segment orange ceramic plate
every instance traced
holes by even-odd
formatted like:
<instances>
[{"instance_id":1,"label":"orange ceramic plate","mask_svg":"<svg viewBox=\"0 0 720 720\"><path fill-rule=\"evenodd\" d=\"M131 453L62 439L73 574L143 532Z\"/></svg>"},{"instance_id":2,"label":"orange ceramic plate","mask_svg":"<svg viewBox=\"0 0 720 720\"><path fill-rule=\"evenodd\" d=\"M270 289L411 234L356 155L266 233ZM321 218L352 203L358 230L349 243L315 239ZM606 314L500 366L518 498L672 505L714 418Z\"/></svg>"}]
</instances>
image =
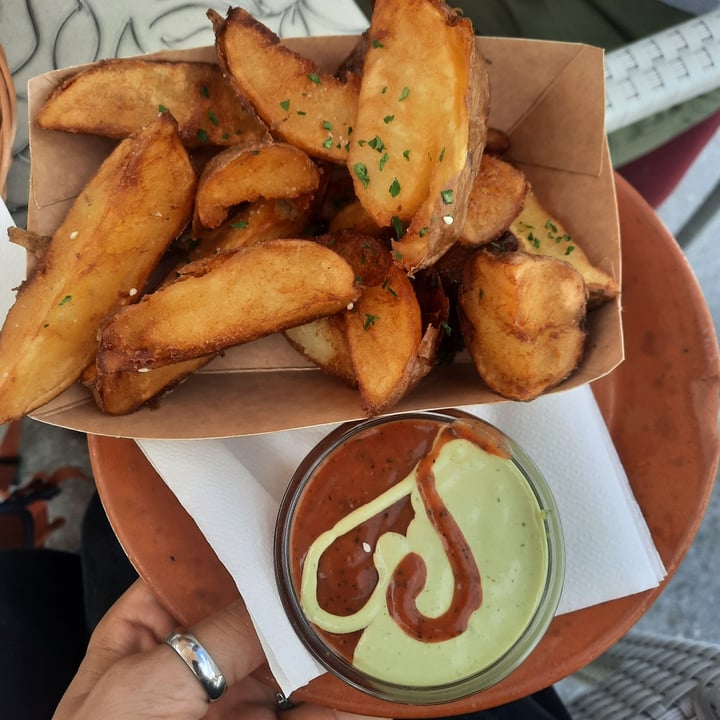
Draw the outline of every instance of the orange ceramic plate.
<instances>
[{"instance_id":1,"label":"orange ceramic plate","mask_svg":"<svg viewBox=\"0 0 720 720\"><path fill-rule=\"evenodd\" d=\"M700 290L679 247L645 202L622 178L617 178L623 248L623 317L627 360L609 376L594 384L594 392L670 578L691 545L709 499L718 461L717 411L720 364L713 324ZM231 601L238 594L233 582L195 525L131 440L93 436L88 440L98 489L113 527L134 566L180 622L190 624ZM375 700L325 674L292 696L352 712L396 717L440 717L495 706L530 694L580 669L614 643L640 618L663 588L658 588L555 618L544 640L520 668L497 686L464 700L440 706L412 707Z\"/></svg>"}]
</instances>

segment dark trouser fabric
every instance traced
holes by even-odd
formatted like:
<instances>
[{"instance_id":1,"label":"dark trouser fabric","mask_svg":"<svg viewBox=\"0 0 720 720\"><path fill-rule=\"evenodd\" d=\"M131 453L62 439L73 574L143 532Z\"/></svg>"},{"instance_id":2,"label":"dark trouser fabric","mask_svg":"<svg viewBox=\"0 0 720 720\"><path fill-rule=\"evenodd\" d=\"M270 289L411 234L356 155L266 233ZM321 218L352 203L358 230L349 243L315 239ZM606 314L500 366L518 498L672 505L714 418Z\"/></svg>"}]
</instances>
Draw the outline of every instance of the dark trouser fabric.
<instances>
[{"instance_id":1,"label":"dark trouser fabric","mask_svg":"<svg viewBox=\"0 0 720 720\"><path fill-rule=\"evenodd\" d=\"M78 554L50 549L8 549L0 551L0 709L0 716L20 720L49 720L84 656L90 632L116 599L137 577L113 534L97 496L90 503L84 519L82 551Z\"/></svg>"}]
</instances>

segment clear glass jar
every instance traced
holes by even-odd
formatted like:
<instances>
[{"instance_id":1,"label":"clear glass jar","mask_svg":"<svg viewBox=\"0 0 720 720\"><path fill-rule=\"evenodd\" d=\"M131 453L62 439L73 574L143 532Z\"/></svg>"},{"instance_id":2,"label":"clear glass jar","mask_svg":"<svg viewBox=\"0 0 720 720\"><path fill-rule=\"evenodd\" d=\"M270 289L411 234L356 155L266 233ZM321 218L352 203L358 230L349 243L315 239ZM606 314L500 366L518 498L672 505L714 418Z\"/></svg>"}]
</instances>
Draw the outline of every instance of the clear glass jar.
<instances>
[{"instance_id":1,"label":"clear glass jar","mask_svg":"<svg viewBox=\"0 0 720 720\"><path fill-rule=\"evenodd\" d=\"M541 640L557 609L564 576L564 546L558 511L550 489L534 463L516 443L492 425L459 410L396 414L342 425L323 439L305 458L291 480L280 507L275 536L275 567L280 597L298 635L314 657L332 673L354 687L385 700L422 705L450 702L486 689L511 673Z\"/></svg>"}]
</instances>

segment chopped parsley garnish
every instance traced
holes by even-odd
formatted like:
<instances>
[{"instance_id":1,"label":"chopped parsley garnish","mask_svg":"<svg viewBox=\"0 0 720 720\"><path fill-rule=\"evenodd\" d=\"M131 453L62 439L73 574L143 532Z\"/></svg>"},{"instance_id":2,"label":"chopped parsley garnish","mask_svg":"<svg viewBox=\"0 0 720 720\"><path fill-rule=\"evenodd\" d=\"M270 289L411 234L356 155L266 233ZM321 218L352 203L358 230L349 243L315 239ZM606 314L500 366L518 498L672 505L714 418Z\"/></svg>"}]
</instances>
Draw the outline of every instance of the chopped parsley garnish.
<instances>
[{"instance_id":1,"label":"chopped parsley garnish","mask_svg":"<svg viewBox=\"0 0 720 720\"><path fill-rule=\"evenodd\" d=\"M409 149L405 149L402 154L405 159L409 161L410 157L410 151Z\"/></svg>"},{"instance_id":2,"label":"chopped parsley garnish","mask_svg":"<svg viewBox=\"0 0 720 720\"><path fill-rule=\"evenodd\" d=\"M206 130L202 129L201 129L197 131L197 137L200 142L205 143L208 141L208 134Z\"/></svg>"},{"instance_id":3,"label":"chopped parsley garnish","mask_svg":"<svg viewBox=\"0 0 720 720\"><path fill-rule=\"evenodd\" d=\"M239 221L237 222L231 223L230 227L233 229L245 229L249 226L247 221Z\"/></svg>"},{"instance_id":4,"label":"chopped parsley garnish","mask_svg":"<svg viewBox=\"0 0 720 720\"><path fill-rule=\"evenodd\" d=\"M373 47L376 48L383 48L384 46L384 44L380 41L376 39L373 39L372 44Z\"/></svg>"},{"instance_id":5,"label":"chopped parsley garnish","mask_svg":"<svg viewBox=\"0 0 720 720\"><path fill-rule=\"evenodd\" d=\"M203 97L208 98L209 98L209 91L207 86L206 85L202 85L200 89L200 93Z\"/></svg>"},{"instance_id":6,"label":"chopped parsley garnish","mask_svg":"<svg viewBox=\"0 0 720 720\"><path fill-rule=\"evenodd\" d=\"M365 314L365 319L363 327L364 327L364 330L368 330L378 319L379 321L379 316L368 313Z\"/></svg>"},{"instance_id":7,"label":"chopped parsley garnish","mask_svg":"<svg viewBox=\"0 0 720 720\"><path fill-rule=\"evenodd\" d=\"M439 162L442 162L444 160L445 152L445 147L443 147L440 153L438 158Z\"/></svg>"},{"instance_id":8,"label":"chopped parsley garnish","mask_svg":"<svg viewBox=\"0 0 720 720\"><path fill-rule=\"evenodd\" d=\"M307 113L305 111L299 110L295 112L297 113L296 114L300 116L305 116Z\"/></svg>"},{"instance_id":9,"label":"chopped parsley garnish","mask_svg":"<svg viewBox=\"0 0 720 720\"><path fill-rule=\"evenodd\" d=\"M307 76L311 82L315 84L320 84L321 80L318 74L316 73L311 73Z\"/></svg>"},{"instance_id":10,"label":"chopped parsley garnish","mask_svg":"<svg viewBox=\"0 0 720 720\"><path fill-rule=\"evenodd\" d=\"M158 112L161 113L169 112L169 109L165 106L163 104L159 104L158 107Z\"/></svg>"},{"instance_id":11,"label":"chopped parsley garnish","mask_svg":"<svg viewBox=\"0 0 720 720\"><path fill-rule=\"evenodd\" d=\"M215 125L219 125L219 121L215 113L211 110L209 111L208 112L208 118L210 119L211 123Z\"/></svg>"},{"instance_id":12,"label":"chopped parsley garnish","mask_svg":"<svg viewBox=\"0 0 720 720\"><path fill-rule=\"evenodd\" d=\"M452 327L446 322L441 322L441 327L444 331L445 333L449 338L452 334Z\"/></svg>"},{"instance_id":13,"label":"chopped parsley garnish","mask_svg":"<svg viewBox=\"0 0 720 720\"><path fill-rule=\"evenodd\" d=\"M322 144L324 148L328 149L332 147L333 145L333 140L332 136L328 136Z\"/></svg>"},{"instance_id":14,"label":"chopped parsley garnish","mask_svg":"<svg viewBox=\"0 0 720 720\"><path fill-rule=\"evenodd\" d=\"M388 154L386 152L381 158L379 162L379 170L382 170L384 166L387 162L389 158Z\"/></svg>"},{"instance_id":15,"label":"chopped parsley garnish","mask_svg":"<svg viewBox=\"0 0 720 720\"><path fill-rule=\"evenodd\" d=\"M440 192L441 196L444 203L448 205L453 203L453 190L449 189L450 190L444 190Z\"/></svg>"},{"instance_id":16,"label":"chopped parsley garnish","mask_svg":"<svg viewBox=\"0 0 720 720\"><path fill-rule=\"evenodd\" d=\"M568 245L566 249L564 254L567 256L568 255L570 255L575 248L573 245Z\"/></svg>"},{"instance_id":17,"label":"chopped parsley garnish","mask_svg":"<svg viewBox=\"0 0 720 720\"><path fill-rule=\"evenodd\" d=\"M397 178L394 178L391 184L388 189L388 191L392 197L396 197L400 193L401 187L399 182Z\"/></svg>"},{"instance_id":18,"label":"chopped parsley garnish","mask_svg":"<svg viewBox=\"0 0 720 720\"><path fill-rule=\"evenodd\" d=\"M429 231L429 227L426 226L426 227L421 228L418 233L419 237L424 237Z\"/></svg>"},{"instance_id":19,"label":"chopped parsley garnish","mask_svg":"<svg viewBox=\"0 0 720 720\"><path fill-rule=\"evenodd\" d=\"M323 120L322 123L322 127L327 130L332 130L332 123L331 123L327 120Z\"/></svg>"},{"instance_id":20,"label":"chopped parsley garnish","mask_svg":"<svg viewBox=\"0 0 720 720\"><path fill-rule=\"evenodd\" d=\"M72 296L70 295L66 295L58 304L58 306L62 306L66 304L71 301L72 301Z\"/></svg>"},{"instance_id":21,"label":"chopped parsley garnish","mask_svg":"<svg viewBox=\"0 0 720 720\"><path fill-rule=\"evenodd\" d=\"M401 220L398 216L392 216L391 223L396 235L397 239L399 239L403 236L405 231L403 224Z\"/></svg>"},{"instance_id":22,"label":"chopped parsley garnish","mask_svg":"<svg viewBox=\"0 0 720 720\"><path fill-rule=\"evenodd\" d=\"M385 146L381 138L377 135L366 143L375 150L381 154L385 148Z\"/></svg>"},{"instance_id":23,"label":"chopped parsley garnish","mask_svg":"<svg viewBox=\"0 0 720 720\"><path fill-rule=\"evenodd\" d=\"M289 111L290 106L290 102L289 98L279 102L280 107L287 112L288 111Z\"/></svg>"},{"instance_id":24,"label":"chopped parsley garnish","mask_svg":"<svg viewBox=\"0 0 720 720\"><path fill-rule=\"evenodd\" d=\"M355 163L353 166L353 172L357 179L362 183L363 187L367 188L369 183L369 178L367 168L364 163Z\"/></svg>"},{"instance_id":25,"label":"chopped parsley garnish","mask_svg":"<svg viewBox=\"0 0 720 720\"><path fill-rule=\"evenodd\" d=\"M384 123L387 124L393 121L395 116L393 115L386 115L383 119Z\"/></svg>"},{"instance_id":26,"label":"chopped parsley garnish","mask_svg":"<svg viewBox=\"0 0 720 720\"><path fill-rule=\"evenodd\" d=\"M386 290L392 295L397 298L398 294L392 287L389 283L389 280L386 279L382 284L382 289Z\"/></svg>"},{"instance_id":27,"label":"chopped parsley garnish","mask_svg":"<svg viewBox=\"0 0 720 720\"><path fill-rule=\"evenodd\" d=\"M406 85L402 90L398 99L399 101L403 101L408 97L410 93L410 90Z\"/></svg>"}]
</instances>

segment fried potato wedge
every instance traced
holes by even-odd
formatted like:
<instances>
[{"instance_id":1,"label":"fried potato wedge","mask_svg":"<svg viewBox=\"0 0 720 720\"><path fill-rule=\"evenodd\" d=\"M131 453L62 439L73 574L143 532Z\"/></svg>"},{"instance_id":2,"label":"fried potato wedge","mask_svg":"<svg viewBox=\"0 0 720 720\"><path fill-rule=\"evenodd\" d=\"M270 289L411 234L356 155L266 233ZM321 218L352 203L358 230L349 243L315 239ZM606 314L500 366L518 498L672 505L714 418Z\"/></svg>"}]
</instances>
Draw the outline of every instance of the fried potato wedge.
<instances>
[{"instance_id":1,"label":"fried potato wedge","mask_svg":"<svg viewBox=\"0 0 720 720\"><path fill-rule=\"evenodd\" d=\"M284 335L292 347L327 373L340 379L352 388L357 387L357 380L353 366L343 320L341 314L321 318L285 330Z\"/></svg>"},{"instance_id":2,"label":"fried potato wedge","mask_svg":"<svg viewBox=\"0 0 720 720\"><path fill-rule=\"evenodd\" d=\"M212 229L220 226L227 216L230 208L241 203L255 201L260 199L293 198L316 191L320 183L320 172L308 155L301 150L287 143L259 142L226 149L211 159L205 167L198 184L195 212L196 225Z\"/></svg>"},{"instance_id":3,"label":"fried potato wedge","mask_svg":"<svg viewBox=\"0 0 720 720\"><path fill-rule=\"evenodd\" d=\"M214 63L160 61L137 59L118 59L101 61L69 78L55 89L37 115L37 125L46 129L95 134L120 139L137 132L154 120L159 112L168 111L177 119L180 136L187 147L210 145L227 146L259 139L267 135L267 128L238 102L233 90L224 80L219 68Z\"/></svg>"},{"instance_id":4,"label":"fried potato wedge","mask_svg":"<svg viewBox=\"0 0 720 720\"><path fill-rule=\"evenodd\" d=\"M328 229L330 233L352 229L373 237L378 237L384 233L386 229L379 226L370 216L361 204L359 200L355 199L339 210L330 220Z\"/></svg>"},{"instance_id":5,"label":"fried potato wedge","mask_svg":"<svg viewBox=\"0 0 720 720\"><path fill-rule=\"evenodd\" d=\"M349 141L356 116L360 81L357 75L349 73L342 79L320 71L316 63L283 46L276 35L241 7L230 8L225 19L213 10L207 11L215 32L218 62L229 82L249 107L253 107L274 135L300 148L313 157L341 164L346 161Z\"/></svg>"},{"instance_id":6,"label":"fried potato wedge","mask_svg":"<svg viewBox=\"0 0 720 720\"><path fill-rule=\"evenodd\" d=\"M151 368L182 360L200 357L339 311L359 298L360 292L351 266L335 252L314 241L288 239L271 241L216 255L206 261L199 261L187 267L182 279L146 296L136 305L126 307L109 320L102 331L97 361L100 372L117 372Z\"/></svg>"},{"instance_id":7,"label":"fried potato wedge","mask_svg":"<svg viewBox=\"0 0 720 720\"><path fill-rule=\"evenodd\" d=\"M191 239L192 248L188 254L188 259L193 261L220 251L236 249L273 239L300 237L311 219L314 199L311 193L293 198L262 199L243 205L220 226L213 229L200 227Z\"/></svg>"},{"instance_id":8,"label":"fried potato wedge","mask_svg":"<svg viewBox=\"0 0 720 720\"><path fill-rule=\"evenodd\" d=\"M530 185L524 173L516 167L494 155L485 152L483 157L469 197L467 214L458 243L465 245L480 246L493 241L508 229L513 221L521 212L527 195L530 190Z\"/></svg>"},{"instance_id":9,"label":"fried potato wedge","mask_svg":"<svg viewBox=\"0 0 720 720\"><path fill-rule=\"evenodd\" d=\"M123 415L128 414L169 392L195 372L215 358L215 353L208 356L174 363L143 372L136 371L109 373L96 373L91 383L87 383L100 410L109 415Z\"/></svg>"},{"instance_id":10,"label":"fried potato wedge","mask_svg":"<svg viewBox=\"0 0 720 720\"><path fill-rule=\"evenodd\" d=\"M351 308L343 313L346 339L363 409L367 416L373 416L392 406L412 388L430 369L432 362L427 364L421 352L423 333L421 309L411 283L404 271L395 265L387 248L377 240L354 231L346 230L322 239L348 260L363 286L362 296Z\"/></svg>"},{"instance_id":11,"label":"fried potato wedge","mask_svg":"<svg viewBox=\"0 0 720 720\"><path fill-rule=\"evenodd\" d=\"M107 158L74 203L62 224L56 231L41 262L21 288L0 334L0 423L22 416L56 396L73 383L95 356L97 345L97 331L104 317L137 298L166 247L182 232L190 217L197 180L177 132L176 121L164 113L135 137L124 140Z\"/></svg>"},{"instance_id":12,"label":"fried potato wedge","mask_svg":"<svg viewBox=\"0 0 720 720\"><path fill-rule=\"evenodd\" d=\"M356 195L372 219L383 228L400 221L408 226L402 238L393 244L398 264L411 274L431 264L449 248L460 233L465 220L468 199L485 145L489 107L489 82L484 60L476 49L473 27L469 20L439 0L420 0L412 3L378 0L374 6L360 91L357 117L347 162L353 177ZM433 57L433 72L428 72L426 57Z\"/></svg>"},{"instance_id":13,"label":"fried potato wedge","mask_svg":"<svg viewBox=\"0 0 720 720\"><path fill-rule=\"evenodd\" d=\"M561 382L576 368L582 358L585 345L586 289L581 275L567 263L555 258L518 252L501 253L479 250L466 264L458 297L460 322L466 345L481 377L490 388L505 398L528 402Z\"/></svg>"},{"instance_id":14,"label":"fried potato wedge","mask_svg":"<svg viewBox=\"0 0 720 720\"><path fill-rule=\"evenodd\" d=\"M616 297L620 290L619 285L610 274L592 264L582 248L559 219L547 209L535 193L531 190L526 197L522 213L512 222L510 229L517 238L521 249L529 253L557 257L569 263L583 276L589 294L588 301L588 308L593 309Z\"/></svg>"},{"instance_id":15,"label":"fried potato wedge","mask_svg":"<svg viewBox=\"0 0 720 720\"><path fill-rule=\"evenodd\" d=\"M192 261L211 256L216 253L256 244L269 240L296 236L306 226L312 201L310 195L291 200L263 200L246 205L226 223L218 229L201 233L201 237L193 239L193 247L188 253L187 258ZM117 415L130 413L171 390L186 378L212 360L217 355L211 354L205 357L173 363L141 373L136 371L110 373L98 371L96 365L93 378L86 384L92 391L98 407L105 413ZM173 269L163 284L169 284L177 279L179 272Z\"/></svg>"}]
</instances>

